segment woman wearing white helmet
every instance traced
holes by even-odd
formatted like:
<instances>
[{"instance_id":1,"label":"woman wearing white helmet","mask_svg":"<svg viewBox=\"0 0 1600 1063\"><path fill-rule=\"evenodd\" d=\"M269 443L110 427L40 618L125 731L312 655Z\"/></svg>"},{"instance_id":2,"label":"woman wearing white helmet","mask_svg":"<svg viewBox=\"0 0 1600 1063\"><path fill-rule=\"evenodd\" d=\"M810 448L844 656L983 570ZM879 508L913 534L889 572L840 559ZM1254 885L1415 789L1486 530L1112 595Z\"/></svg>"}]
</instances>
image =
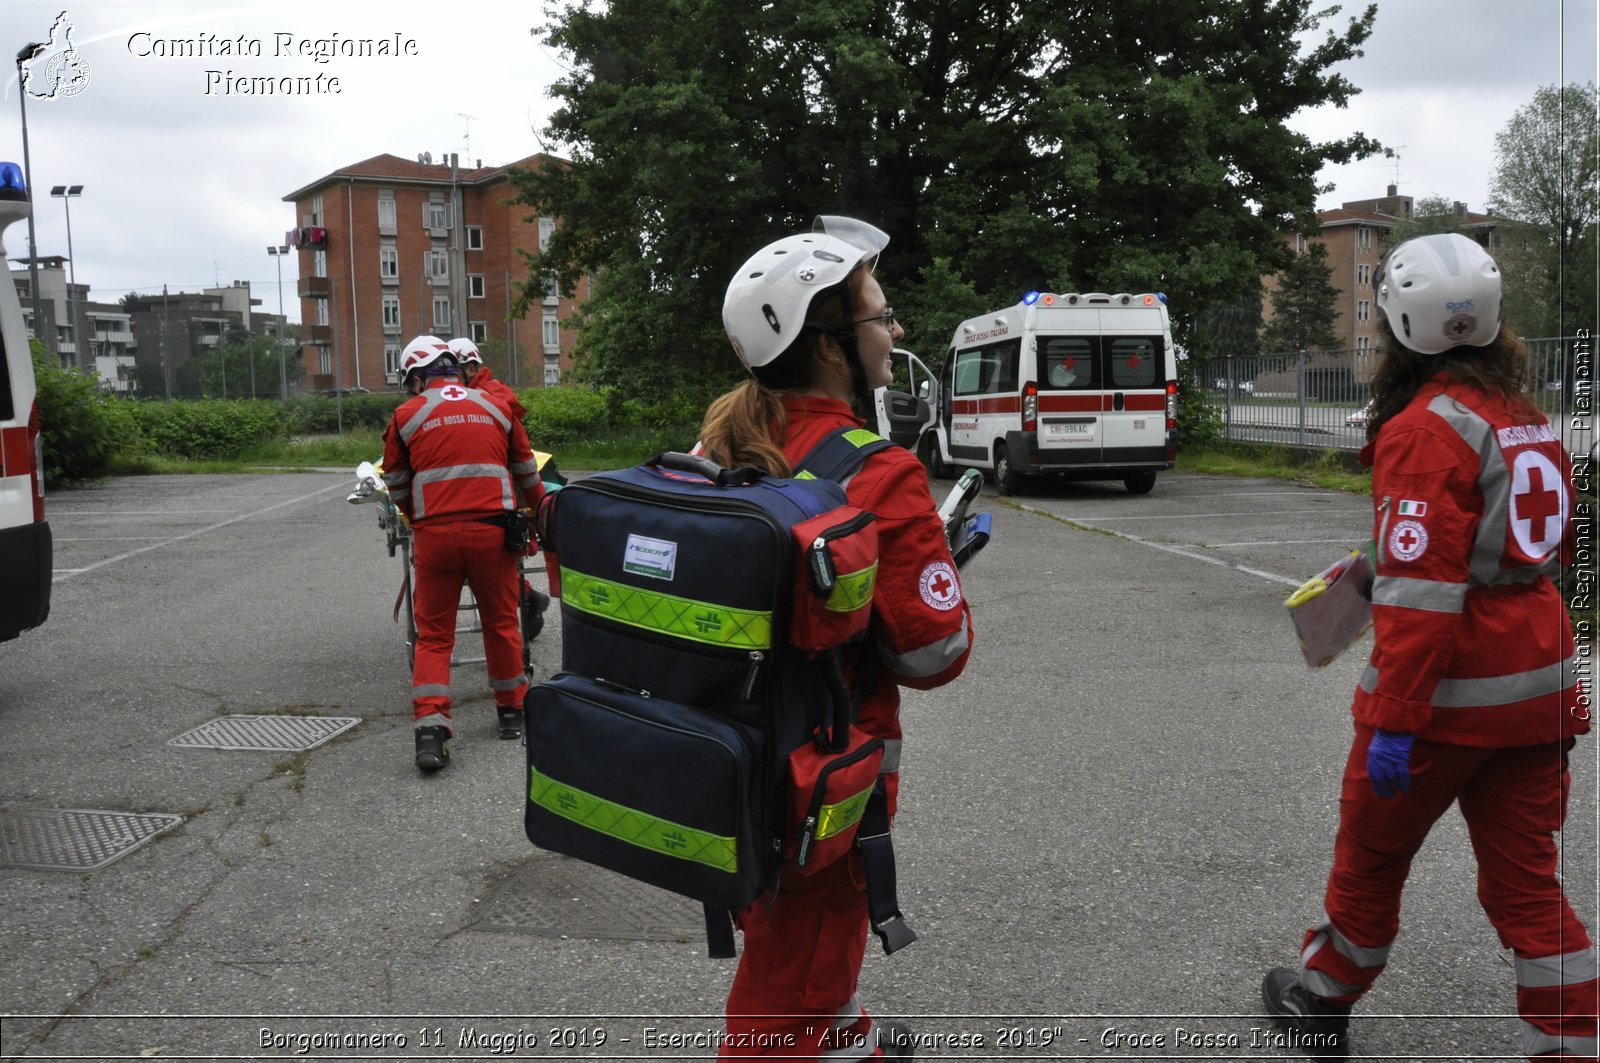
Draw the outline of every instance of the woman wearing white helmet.
<instances>
[{"instance_id":1,"label":"woman wearing white helmet","mask_svg":"<svg viewBox=\"0 0 1600 1063\"><path fill-rule=\"evenodd\" d=\"M820 218L817 231L787 237L760 250L739 269L727 289L722 315L731 342L754 377L712 403L702 428L700 450L723 466L753 465L782 476L837 427L860 428L870 391L891 382L891 349L903 334L871 269L889 238L878 229L850 218ZM872 1055L910 1055L902 1026L887 1023L877 1035L856 994L869 924L859 848L812 876L780 871L779 888L737 916L745 947L726 1005L730 1043L765 1044L767 1053L846 1059ZM869 640L853 648L847 665L863 695L858 722L863 731L886 740L885 783L891 815L898 790L900 685L928 689L954 679L965 665L971 642L970 616L922 465L910 451L891 446L870 455L845 485L849 502L876 515L880 553ZM763 1050L723 1050L723 1055L763 1055Z\"/></svg>"},{"instance_id":2,"label":"woman wearing white helmet","mask_svg":"<svg viewBox=\"0 0 1600 1063\"><path fill-rule=\"evenodd\" d=\"M1266 1008L1314 1055L1343 1058L1351 1006L1382 972L1399 929L1400 897L1411 863L1436 819L1458 802L1478 860L1480 901L1504 946L1513 950L1524 1054L1596 1059L1597 958L1590 937L1563 895L1553 834L1565 819L1569 750L1589 726L1589 695L1577 678L1573 631L1561 594L1550 578L1575 548L1571 463L1556 432L1527 396L1527 348L1500 319L1502 279L1494 260L1470 238L1445 233L1409 240L1386 254L1374 282L1384 337L1362 459L1373 468L1374 530L1373 653L1353 699L1356 735L1345 769L1335 850L1321 920L1306 933L1298 971L1274 967L1262 984Z\"/></svg>"}]
</instances>

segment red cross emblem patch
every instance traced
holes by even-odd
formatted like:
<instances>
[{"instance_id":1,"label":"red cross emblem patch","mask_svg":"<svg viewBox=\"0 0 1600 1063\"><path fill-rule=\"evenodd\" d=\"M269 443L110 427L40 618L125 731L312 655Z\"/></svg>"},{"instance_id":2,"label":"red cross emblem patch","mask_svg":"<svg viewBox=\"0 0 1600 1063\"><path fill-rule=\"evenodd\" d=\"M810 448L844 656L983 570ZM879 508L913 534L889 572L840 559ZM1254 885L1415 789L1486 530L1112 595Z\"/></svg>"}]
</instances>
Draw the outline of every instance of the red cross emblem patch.
<instances>
[{"instance_id":1,"label":"red cross emblem patch","mask_svg":"<svg viewBox=\"0 0 1600 1063\"><path fill-rule=\"evenodd\" d=\"M1474 315L1466 314L1457 314L1446 321L1443 328L1444 334L1454 342L1463 342L1477 327L1477 319Z\"/></svg>"},{"instance_id":2,"label":"red cross emblem patch","mask_svg":"<svg viewBox=\"0 0 1600 1063\"><path fill-rule=\"evenodd\" d=\"M1542 561L1561 543L1568 517L1568 506L1561 472L1548 457L1538 451L1521 451L1513 461L1509 520L1514 538L1524 554L1533 561Z\"/></svg>"},{"instance_id":3,"label":"red cross emblem patch","mask_svg":"<svg viewBox=\"0 0 1600 1063\"><path fill-rule=\"evenodd\" d=\"M467 390L462 386L455 384L447 384L440 392L442 398L453 401L458 401L467 397Z\"/></svg>"},{"instance_id":4,"label":"red cross emblem patch","mask_svg":"<svg viewBox=\"0 0 1600 1063\"><path fill-rule=\"evenodd\" d=\"M957 607L961 600L961 592L958 578L954 569L947 561L935 561L926 566L919 577L919 591L924 602L932 608L942 611L947 611Z\"/></svg>"},{"instance_id":5,"label":"red cross emblem patch","mask_svg":"<svg viewBox=\"0 0 1600 1063\"><path fill-rule=\"evenodd\" d=\"M1429 538L1426 528L1416 520L1401 520L1391 527L1387 542L1388 551L1397 561L1410 562L1422 556L1427 549Z\"/></svg>"}]
</instances>

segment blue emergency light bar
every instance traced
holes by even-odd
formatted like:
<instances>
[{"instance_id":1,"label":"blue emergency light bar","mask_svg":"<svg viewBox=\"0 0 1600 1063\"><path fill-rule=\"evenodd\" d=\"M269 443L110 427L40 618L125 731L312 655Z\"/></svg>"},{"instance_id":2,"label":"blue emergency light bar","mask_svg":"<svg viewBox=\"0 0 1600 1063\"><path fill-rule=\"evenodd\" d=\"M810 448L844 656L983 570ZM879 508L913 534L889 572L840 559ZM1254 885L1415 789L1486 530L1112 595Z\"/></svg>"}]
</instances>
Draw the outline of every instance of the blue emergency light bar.
<instances>
[{"instance_id":1,"label":"blue emergency light bar","mask_svg":"<svg viewBox=\"0 0 1600 1063\"><path fill-rule=\"evenodd\" d=\"M27 198L27 188L23 172L20 166L12 162L0 162L0 194L4 194L8 198Z\"/></svg>"}]
</instances>

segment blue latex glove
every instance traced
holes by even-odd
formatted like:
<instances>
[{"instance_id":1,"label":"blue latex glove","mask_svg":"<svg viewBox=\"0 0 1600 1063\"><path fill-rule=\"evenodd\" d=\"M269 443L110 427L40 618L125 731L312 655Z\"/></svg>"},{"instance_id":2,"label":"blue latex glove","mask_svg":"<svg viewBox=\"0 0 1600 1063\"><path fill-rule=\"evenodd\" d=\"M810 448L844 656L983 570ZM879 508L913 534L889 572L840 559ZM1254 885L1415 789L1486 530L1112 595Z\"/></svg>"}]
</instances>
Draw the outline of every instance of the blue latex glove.
<instances>
[{"instance_id":1,"label":"blue latex glove","mask_svg":"<svg viewBox=\"0 0 1600 1063\"><path fill-rule=\"evenodd\" d=\"M1371 785L1379 798L1391 798L1399 791L1409 791L1411 787L1410 760L1415 736L1407 733L1397 733L1378 729L1371 740L1367 757L1367 768Z\"/></svg>"}]
</instances>

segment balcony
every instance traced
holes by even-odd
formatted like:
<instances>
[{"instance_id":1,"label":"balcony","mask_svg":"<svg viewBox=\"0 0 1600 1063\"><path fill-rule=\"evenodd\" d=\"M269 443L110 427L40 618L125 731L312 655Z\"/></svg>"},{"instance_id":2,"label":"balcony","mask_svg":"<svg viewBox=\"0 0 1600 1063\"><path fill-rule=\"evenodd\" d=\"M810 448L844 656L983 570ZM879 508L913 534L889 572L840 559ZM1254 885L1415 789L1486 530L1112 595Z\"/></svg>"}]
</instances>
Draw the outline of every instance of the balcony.
<instances>
[{"instance_id":1,"label":"balcony","mask_svg":"<svg viewBox=\"0 0 1600 1063\"><path fill-rule=\"evenodd\" d=\"M299 278L297 291L300 298L328 298L330 294L330 283L328 277L304 276Z\"/></svg>"},{"instance_id":2,"label":"balcony","mask_svg":"<svg viewBox=\"0 0 1600 1063\"><path fill-rule=\"evenodd\" d=\"M332 343L332 327L328 325L302 324L301 331L301 342L316 345L328 345Z\"/></svg>"}]
</instances>

